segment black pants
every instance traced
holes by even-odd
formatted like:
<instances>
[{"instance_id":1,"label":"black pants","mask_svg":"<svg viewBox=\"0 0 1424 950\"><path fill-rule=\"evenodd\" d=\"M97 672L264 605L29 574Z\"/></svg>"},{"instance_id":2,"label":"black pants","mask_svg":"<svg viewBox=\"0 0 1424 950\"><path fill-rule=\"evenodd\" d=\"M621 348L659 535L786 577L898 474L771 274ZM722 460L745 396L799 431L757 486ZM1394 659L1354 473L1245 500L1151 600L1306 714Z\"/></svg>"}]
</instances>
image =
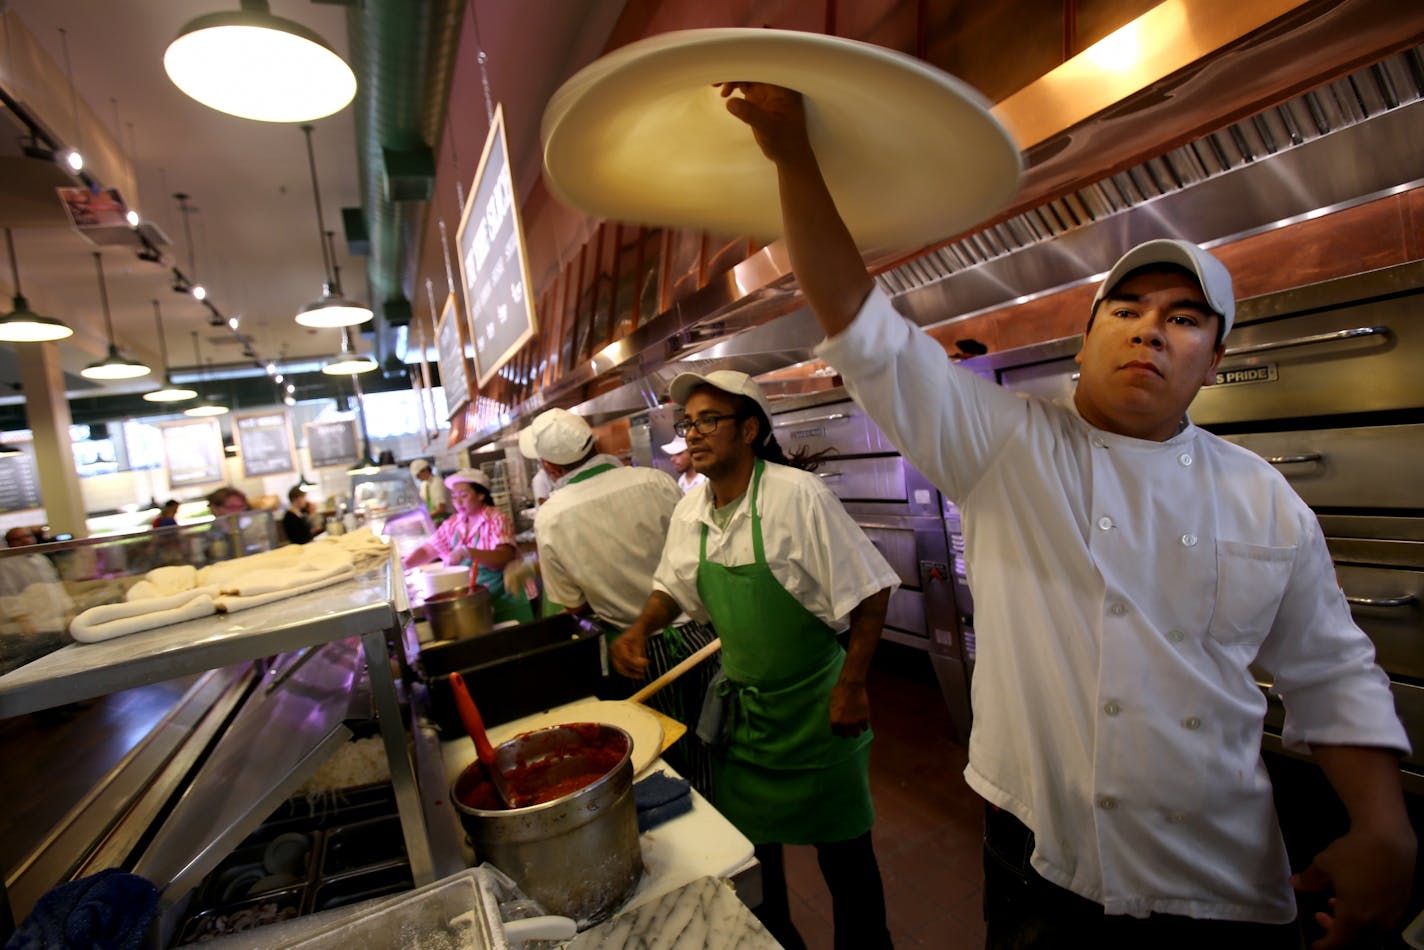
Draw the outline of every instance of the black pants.
<instances>
[{"instance_id":1,"label":"black pants","mask_svg":"<svg viewBox=\"0 0 1424 950\"><path fill-rule=\"evenodd\" d=\"M1031 868L1028 862L1033 850L1033 833L1009 812L987 806L984 855L984 912L986 923L986 950L1066 950L1089 947L1099 950L1201 950L1301 950L1301 936L1295 924L1274 925L1155 914L1145 918L1106 914L1103 906L1049 882Z\"/></svg>"},{"instance_id":2,"label":"black pants","mask_svg":"<svg viewBox=\"0 0 1424 950\"><path fill-rule=\"evenodd\" d=\"M887 926L883 887L869 831L854 839L816 844L818 864L832 897L835 949L840 950L879 950L893 947ZM780 843L755 846L755 856L761 864L763 900L753 913L786 950L805 950L806 946L791 920L784 866L784 848Z\"/></svg>"}]
</instances>

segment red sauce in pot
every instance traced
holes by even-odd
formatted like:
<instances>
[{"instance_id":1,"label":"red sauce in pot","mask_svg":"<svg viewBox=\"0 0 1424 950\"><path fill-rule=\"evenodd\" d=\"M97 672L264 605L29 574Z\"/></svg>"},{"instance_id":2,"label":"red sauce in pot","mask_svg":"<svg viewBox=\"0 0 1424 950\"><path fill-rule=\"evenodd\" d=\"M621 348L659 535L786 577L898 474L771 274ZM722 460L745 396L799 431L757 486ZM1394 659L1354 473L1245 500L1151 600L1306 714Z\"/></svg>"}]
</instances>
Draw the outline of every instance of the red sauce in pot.
<instances>
[{"instance_id":1,"label":"red sauce in pot","mask_svg":"<svg viewBox=\"0 0 1424 950\"><path fill-rule=\"evenodd\" d=\"M505 773L505 783L516 807L526 807L550 802L571 794L594 783L616 768L627 752L627 744L623 736L604 734L597 723L574 723L559 727L575 733L576 737L544 753L533 762L520 761ZM467 807L485 810L500 810L504 808L483 766L476 762L478 776L471 787L461 793L459 801Z\"/></svg>"}]
</instances>

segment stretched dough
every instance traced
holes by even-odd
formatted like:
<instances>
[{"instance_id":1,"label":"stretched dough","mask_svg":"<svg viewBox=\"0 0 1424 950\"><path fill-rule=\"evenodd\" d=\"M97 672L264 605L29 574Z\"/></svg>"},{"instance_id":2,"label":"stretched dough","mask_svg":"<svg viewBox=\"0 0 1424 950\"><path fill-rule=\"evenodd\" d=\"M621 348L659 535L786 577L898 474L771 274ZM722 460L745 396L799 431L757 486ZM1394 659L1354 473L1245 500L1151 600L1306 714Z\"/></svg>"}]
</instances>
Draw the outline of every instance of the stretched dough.
<instances>
[{"instance_id":1,"label":"stretched dough","mask_svg":"<svg viewBox=\"0 0 1424 950\"><path fill-rule=\"evenodd\" d=\"M620 48L577 73L552 96L542 121L546 181L558 198L597 217L771 239L782 233L776 174L744 124L727 112L715 82L763 81L798 90L805 96L810 136L828 185L851 232L862 248L916 249L971 229L1003 207L1017 190L1022 161L1015 141L988 111L988 103L970 86L922 61L882 47L824 35L781 30L709 29L666 33Z\"/></svg>"}]
</instances>

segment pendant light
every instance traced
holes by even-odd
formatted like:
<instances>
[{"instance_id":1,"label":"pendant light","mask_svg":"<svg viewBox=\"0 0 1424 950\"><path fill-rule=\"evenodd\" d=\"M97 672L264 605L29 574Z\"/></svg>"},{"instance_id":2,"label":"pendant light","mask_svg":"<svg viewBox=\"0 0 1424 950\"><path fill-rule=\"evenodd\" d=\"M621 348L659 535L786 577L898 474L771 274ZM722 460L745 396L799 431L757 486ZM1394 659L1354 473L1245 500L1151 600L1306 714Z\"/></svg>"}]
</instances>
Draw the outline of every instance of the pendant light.
<instances>
[{"instance_id":1,"label":"pendant light","mask_svg":"<svg viewBox=\"0 0 1424 950\"><path fill-rule=\"evenodd\" d=\"M319 34L296 22L272 15L266 0L241 0L240 9L207 14L188 21L164 53L164 68L175 85L188 96L213 109L243 118L272 122L300 122L313 120L343 110L353 99L358 85L353 70Z\"/></svg>"},{"instance_id":2,"label":"pendant light","mask_svg":"<svg viewBox=\"0 0 1424 950\"><path fill-rule=\"evenodd\" d=\"M342 347L339 355L323 366L322 372L327 375L357 375L373 371L378 368L378 364L371 356L356 353L352 345L349 329L342 329Z\"/></svg>"},{"instance_id":3,"label":"pendant light","mask_svg":"<svg viewBox=\"0 0 1424 950\"><path fill-rule=\"evenodd\" d=\"M302 307L294 319L299 325L315 328L331 328L353 326L373 319L373 310L347 298L342 294L337 273L333 270L334 250L329 253L311 136L314 128L310 125L303 125L312 181L324 270L323 294L321 298Z\"/></svg>"},{"instance_id":4,"label":"pendant light","mask_svg":"<svg viewBox=\"0 0 1424 950\"><path fill-rule=\"evenodd\" d=\"M203 401L184 410L184 415L195 417L217 416L228 413L229 409L215 394L210 391ZM192 331L196 365L200 367L200 374L202 364L199 347L197 331ZM203 374L203 381L206 382L206 374Z\"/></svg>"},{"instance_id":5,"label":"pendant light","mask_svg":"<svg viewBox=\"0 0 1424 950\"><path fill-rule=\"evenodd\" d=\"M98 252L94 252L102 305L109 342L108 353L102 360L92 363L80 371L85 378L100 380L118 380L135 378L151 374L151 368L142 362L123 357L118 351L115 340L102 264L102 255Z\"/></svg>"},{"instance_id":6,"label":"pendant light","mask_svg":"<svg viewBox=\"0 0 1424 950\"><path fill-rule=\"evenodd\" d=\"M62 322L54 318L39 315L30 310L28 303L21 291L18 269L11 230L5 227L5 234L14 287L13 304L14 308L11 312L0 317L0 342L43 342L69 338L74 331Z\"/></svg>"},{"instance_id":7,"label":"pendant light","mask_svg":"<svg viewBox=\"0 0 1424 950\"><path fill-rule=\"evenodd\" d=\"M143 394L143 399L152 402L175 402L194 398L199 394L194 390L177 387L172 380L158 299L152 300L164 379L164 384L160 389Z\"/></svg>"}]
</instances>

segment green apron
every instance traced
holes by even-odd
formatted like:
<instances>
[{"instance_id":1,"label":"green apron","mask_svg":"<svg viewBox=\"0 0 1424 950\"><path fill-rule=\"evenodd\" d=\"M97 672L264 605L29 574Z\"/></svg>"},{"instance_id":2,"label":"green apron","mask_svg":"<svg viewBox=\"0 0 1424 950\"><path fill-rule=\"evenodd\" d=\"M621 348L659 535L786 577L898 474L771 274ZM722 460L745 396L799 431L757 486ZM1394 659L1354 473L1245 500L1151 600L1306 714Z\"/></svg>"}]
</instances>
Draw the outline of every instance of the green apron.
<instances>
[{"instance_id":1,"label":"green apron","mask_svg":"<svg viewBox=\"0 0 1424 950\"><path fill-rule=\"evenodd\" d=\"M534 619L533 611L527 596L523 591L507 592L505 588L503 570L490 568L479 564L476 571L476 582L486 588L490 593L493 623L497 624L510 620L516 620L519 624L532 623ZM462 535L459 539L460 546L473 549ZM472 561L464 561L468 566Z\"/></svg>"},{"instance_id":2,"label":"green apron","mask_svg":"<svg viewBox=\"0 0 1424 950\"><path fill-rule=\"evenodd\" d=\"M707 561L707 525L702 528L697 588L722 643L722 667L727 679L720 684L728 705L728 743L714 759L714 805L754 843L810 844L850 839L868 832L875 818L867 779L871 731L850 739L834 735L829 724L829 699L846 657L831 628L804 607L777 581L766 562L757 498L764 462L756 461L749 500L755 563L729 567Z\"/></svg>"}]
</instances>

